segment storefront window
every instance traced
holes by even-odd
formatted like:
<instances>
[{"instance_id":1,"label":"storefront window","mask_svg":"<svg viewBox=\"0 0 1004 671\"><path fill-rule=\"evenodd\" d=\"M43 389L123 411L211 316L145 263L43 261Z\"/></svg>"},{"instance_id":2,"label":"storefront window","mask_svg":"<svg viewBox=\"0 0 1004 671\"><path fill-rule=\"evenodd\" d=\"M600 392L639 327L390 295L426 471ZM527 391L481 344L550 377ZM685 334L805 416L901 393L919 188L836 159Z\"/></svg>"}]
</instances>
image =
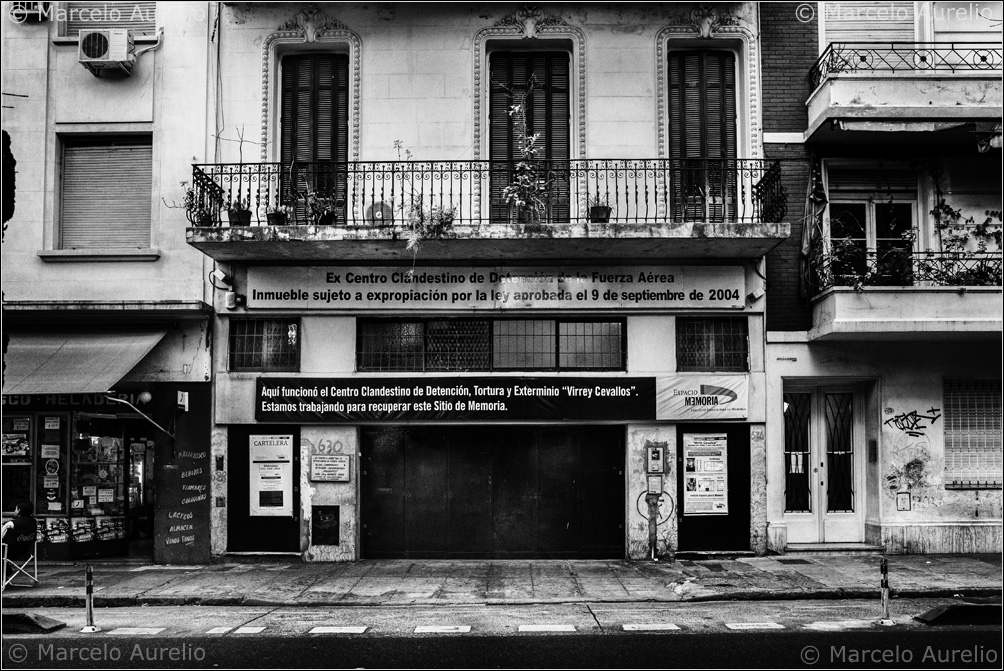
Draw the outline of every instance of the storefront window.
<instances>
[{"instance_id":1,"label":"storefront window","mask_svg":"<svg viewBox=\"0 0 1004 671\"><path fill-rule=\"evenodd\" d=\"M2 512L12 514L18 503L32 500L31 463L32 458L31 423L31 416L5 416L3 420L2 488Z\"/></svg>"}]
</instances>

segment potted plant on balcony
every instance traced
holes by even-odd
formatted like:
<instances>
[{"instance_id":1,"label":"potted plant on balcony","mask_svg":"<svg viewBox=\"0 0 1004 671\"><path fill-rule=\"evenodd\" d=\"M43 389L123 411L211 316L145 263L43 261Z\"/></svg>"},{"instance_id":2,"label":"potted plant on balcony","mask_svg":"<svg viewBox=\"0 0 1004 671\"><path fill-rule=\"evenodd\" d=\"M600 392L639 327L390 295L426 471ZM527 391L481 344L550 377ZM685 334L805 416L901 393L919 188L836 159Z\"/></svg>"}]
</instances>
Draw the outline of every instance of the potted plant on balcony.
<instances>
[{"instance_id":1,"label":"potted plant on balcony","mask_svg":"<svg viewBox=\"0 0 1004 671\"><path fill-rule=\"evenodd\" d=\"M334 223L335 217L334 199L320 195L315 191L308 191L305 197L305 201L307 209L312 221L315 225L330 225Z\"/></svg>"},{"instance_id":2,"label":"potted plant on balcony","mask_svg":"<svg viewBox=\"0 0 1004 671\"><path fill-rule=\"evenodd\" d=\"M251 214L249 199L238 196L229 203L227 209L229 222L231 226L246 226L250 225L251 219Z\"/></svg>"},{"instance_id":3,"label":"potted plant on balcony","mask_svg":"<svg viewBox=\"0 0 1004 671\"><path fill-rule=\"evenodd\" d=\"M589 215L591 223L608 223L612 210L606 196L596 193L589 200Z\"/></svg>"},{"instance_id":4,"label":"potted plant on balcony","mask_svg":"<svg viewBox=\"0 0 1004 671\"><path fill-rule=\"evenodd\" d=\"M195 190L194 185L190 186L186 180L179 183L184 191L183 200L181 205L174 203L166 205L173 208L183 208L190 223L194 226L214 226L214 220L212 210L199 204L199 197Z\"/></svg>"},{"instance_id":5,"label":"potted plant on balcony","mask_svg":"<svg viewBox=\"0 0 1004 671\"><path fill-rule=\"evenodd\" d=\"M502 191L502 199L509 207L516 220L524 224L525 232L543 232L541 221L545 218L550 195L551 181L547 175L540 172L536 158L540 133L530 134L526 113L528 102L534 91L541 87L534 73L528 80L525 88L515 90L504 86L514 104L510 106L509 113L513 121L513 139L520 157L513 169L510 182Z\"/></svg>"},{"instance_id":6,"label":"potted plant on balcony","mask_svg":"<svg viewBox=\"0 0 1004 671\"><path fill-rule=\"evenodd\" d=\"M266 216L268 225L273 226L285 225L289 219L290 209L288 206L279 204L267 207L266 210Z\"/></svg>"}]
</instances>

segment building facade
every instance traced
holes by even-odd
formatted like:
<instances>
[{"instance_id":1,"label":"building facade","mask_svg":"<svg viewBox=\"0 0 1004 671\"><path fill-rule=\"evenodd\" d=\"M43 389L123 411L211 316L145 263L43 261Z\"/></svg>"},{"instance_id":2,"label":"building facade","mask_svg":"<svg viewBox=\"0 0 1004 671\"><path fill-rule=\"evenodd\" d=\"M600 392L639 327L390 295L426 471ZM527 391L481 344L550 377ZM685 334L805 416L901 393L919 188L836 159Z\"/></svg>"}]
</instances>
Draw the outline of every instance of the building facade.
<instances>
[{"instance_id":1,"label":"building facade","mask_svg":"<svg viewBox=\"0 0 1004 671\"><path fill-rule=\"evenodd\" d=\"M1000 33L910 16L915 36L884 51L842 48L872 28L825 4L687 3L497 5L210 3L87 3L26 3L38 13L4 25L4 92L19 94L3 118L17 168L17 205L4 239L4 512L27 495L57 533L47 540L52 554L140 552L136 528L144 526L155 561L201 562L230 555L279 553L318 562L407 557L549 557L642 559L682 552L786 552L815 546L902 551L986 551L1001 547L1000 392L1000 371ZM874 3L901 23L900 4L932 15L940 3ZM972 270L946 290L941 272Z\"/></svg>"}]
</instances>

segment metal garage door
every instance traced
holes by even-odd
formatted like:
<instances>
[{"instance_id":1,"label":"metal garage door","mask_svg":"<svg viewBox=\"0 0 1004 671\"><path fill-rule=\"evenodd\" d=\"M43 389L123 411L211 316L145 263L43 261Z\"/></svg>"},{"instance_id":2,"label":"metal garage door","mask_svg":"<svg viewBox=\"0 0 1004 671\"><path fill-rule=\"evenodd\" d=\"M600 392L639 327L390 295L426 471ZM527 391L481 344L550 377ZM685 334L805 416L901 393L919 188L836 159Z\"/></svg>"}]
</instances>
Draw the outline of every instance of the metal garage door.
<instances>
[{"instance_id":1,"label":"metal garage door","mask_svg":"<svg viewBox=\"0 0 1004 671\"><path fill-rule=\"evenodd\" d=\"M364 428L362 434L362 550L365 558L621 558L624 553L624 452L622 427L539 428L535 427L425 427L421 428Z\"/></svg>"}]
</instances>

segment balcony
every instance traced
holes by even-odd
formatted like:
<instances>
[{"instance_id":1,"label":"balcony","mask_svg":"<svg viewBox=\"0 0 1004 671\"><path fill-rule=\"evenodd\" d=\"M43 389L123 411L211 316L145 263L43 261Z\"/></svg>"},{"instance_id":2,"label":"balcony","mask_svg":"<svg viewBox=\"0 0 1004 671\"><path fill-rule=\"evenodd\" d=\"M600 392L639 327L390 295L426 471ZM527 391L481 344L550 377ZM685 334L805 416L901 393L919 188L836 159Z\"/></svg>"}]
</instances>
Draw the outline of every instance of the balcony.
<instances>
[{"instance_id":1,"label":"balcony","mask_svg":"<svg viewBox=\"0 0 1004 671\"><path fill-rule=\"evenodd\" d=\"M1002 96L1000 84L1002 69L1002 48L1000 43L834 43L829 45L808 73L813 90L807 102L809 122L807 135L816 140L842 141L862 139L860 135L878 130L893 133L905 131L943 131L968 121L1000 119L1002 111ZM842 132L832 132L834 126ZM945 142L957 139L946 137Z\"/></svg>"},{"instance_id":2,"label":"balcony","mask_svg":"<svg viewBox=\"0 0 1004 671\"><path fill-rule=\"evenodd\" d=\"M422 232L421 254L424 259L439 260L593 258L759 258L790 235L786 222L787 194L781 182L781 163L757 159L591 159L559 162L535 161L530 168L531 181L522 183L532 193L531 206L517 207L518 198L506 198L507 189L526 166L516 162L490 161L214 164L193 166L193 191L187 202L187 242L219 261L332 260L372 261L412 259L413 251L406 246L416 230ZM229 211L237 203L246 211L242 220Z\"/></svg>"},{"instance_id":3,"label":"balcony","mask_svg":"<svg viewBox=\"0 0 1004 671\"><path fill-rule=\"evenodd\" d=\"M813 273L820 293L813 299L813 325L809 333L810 340L922 340L999 339L1002 328L1002 255L1001 251L941 252L917 252L899 247L863 252L856 247L838 245L834 251L827 242L821 245L814 256Z\"/></svg>"}]
</instances>

